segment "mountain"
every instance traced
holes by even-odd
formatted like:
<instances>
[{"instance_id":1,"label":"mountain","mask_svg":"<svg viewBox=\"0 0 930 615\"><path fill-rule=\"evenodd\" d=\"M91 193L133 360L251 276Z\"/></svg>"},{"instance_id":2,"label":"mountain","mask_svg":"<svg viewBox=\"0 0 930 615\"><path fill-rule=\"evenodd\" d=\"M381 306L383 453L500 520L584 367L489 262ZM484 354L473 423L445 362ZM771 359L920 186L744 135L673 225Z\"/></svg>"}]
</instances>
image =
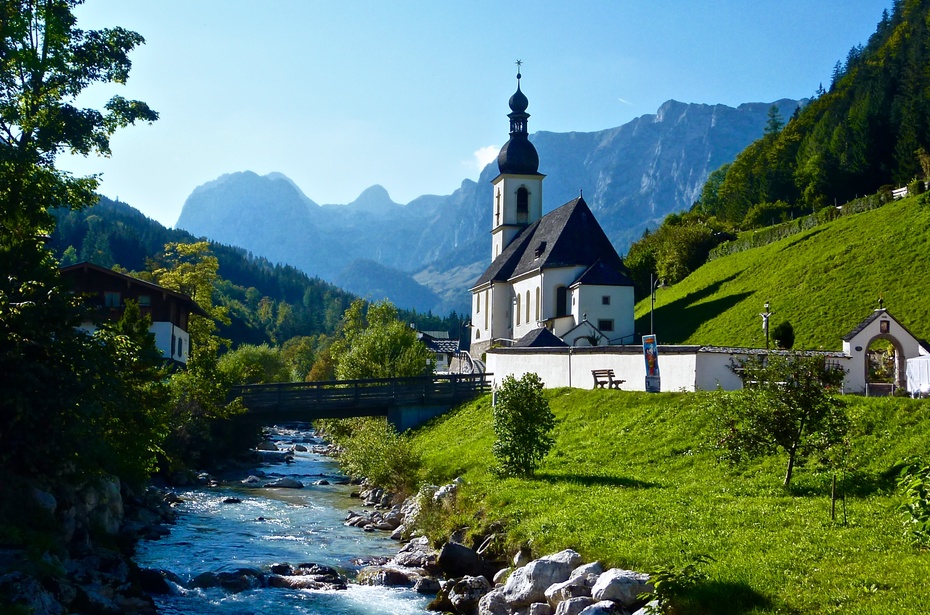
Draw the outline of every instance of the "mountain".
<instances>
[{"instance_id":1,"label":"mountain","mask_svg":"<svg viewBox=\"0 0 930 615\"><path fill-rule=\"evenodd\" d=\"M395 204L381 186L370 187L349 205L318 205L304 195L290 180L279 174L260 176L249 171L225 175L194 190L185 203L176 226L218 242L239 246L275 262L287 263L329 281L346 280L358 294L367 295L373 288L363 281L364 268L355 262L368 260L393 270L391 288L379 286L394 302L421 310L470 312L467 288L489 262L492 194L490 182L497 173L496 162L484 168L477 182L466 180L449 196L422 196L405 205ZM763 134L769 110L774 103L783 115L791 115L802 102L784 99L773 103L747 103L734 108L723 105L687 104L669 100L654 114L642 116L618 128L588 133L537 132L531 138L540 155L540 171L547 175L544 185L544 214L572 199L581 191L607 234L621 253L646 229L657 225L667 214L691 208L709 174Z\"/></svg>"}]
</instances>

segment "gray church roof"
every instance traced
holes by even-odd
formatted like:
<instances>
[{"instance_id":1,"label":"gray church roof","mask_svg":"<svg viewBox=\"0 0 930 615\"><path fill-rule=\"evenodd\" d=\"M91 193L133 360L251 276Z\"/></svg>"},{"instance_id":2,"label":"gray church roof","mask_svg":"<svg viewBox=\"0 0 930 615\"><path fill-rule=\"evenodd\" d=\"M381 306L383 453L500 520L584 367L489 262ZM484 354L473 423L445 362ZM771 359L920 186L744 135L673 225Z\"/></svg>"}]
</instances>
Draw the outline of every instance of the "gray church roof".
<instances>
[{"instance_id":1,"label":"gray church roof","mask_svg":"<svg viewBox=\"0 0 930 615\"><path fill-rule=\"evenodd\" d=\"M569 346L564 341L545 328L537 328L524 335L521 339L514 343L512 347L523 348L542 348L565 347Z\"/></svg>"},{"instance_id":2,"label":"gray church roof","mask_svg":"<svg viewBox=\"0 0 930 615\"><path fill-rule=\"evenodd\" d=\"M601 278L606 278L608 269L616 272L618 276L609 276L613 281L610 285L632 285L621 259L582 197L578 197L546 215L520 232L473 285L477 286L494 281L503 281L540 269L575 266L592 267L600 261Z\"/></svg>"}]
</instances>

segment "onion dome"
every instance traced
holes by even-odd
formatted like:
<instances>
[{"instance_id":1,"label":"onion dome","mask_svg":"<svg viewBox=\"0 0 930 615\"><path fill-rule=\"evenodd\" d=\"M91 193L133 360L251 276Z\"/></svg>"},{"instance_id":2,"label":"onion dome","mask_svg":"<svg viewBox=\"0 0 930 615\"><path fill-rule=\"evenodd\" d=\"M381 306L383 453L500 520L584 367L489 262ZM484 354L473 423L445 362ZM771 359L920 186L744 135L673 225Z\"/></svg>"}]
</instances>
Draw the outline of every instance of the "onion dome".
<instances>
[{"instance_id":1,"label":"onion dome","mask_svg":"<svg viewBox=\"0 0 930 615\"><path fill-rule=\"evenodd\" d=\"M527 127L527 121L530 116L526 111L528 104L528 98L521 92L520 81L522 75L517 73L517 91L510 97L509 104L511 111L508 115L510 119L510 139L502 148L498 156L498 165L500 174L516 174L531 175L538 174L539 157L535 148L528 138Z\"/></svg>"}]
</instances>

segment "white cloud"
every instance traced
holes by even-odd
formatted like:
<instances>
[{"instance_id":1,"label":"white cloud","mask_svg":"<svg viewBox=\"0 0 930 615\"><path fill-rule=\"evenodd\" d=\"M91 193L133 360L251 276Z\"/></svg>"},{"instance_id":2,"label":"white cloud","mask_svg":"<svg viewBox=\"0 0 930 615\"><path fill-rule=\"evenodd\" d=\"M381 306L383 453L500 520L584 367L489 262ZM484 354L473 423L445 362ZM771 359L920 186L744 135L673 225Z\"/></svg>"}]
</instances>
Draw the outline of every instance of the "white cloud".
<instances>
[{"instance_id":1,"label":"white cloud","mask_svg":"<svg viewBox=\"0 0 930 615\"><path fill-rule=\"evenodd\" d=\"M485 166L493 161L497 158L500 148L495 145L490 145L476 150L473 154L476 166L479 173L483 170Z\"/></svg>"}]
</instances>

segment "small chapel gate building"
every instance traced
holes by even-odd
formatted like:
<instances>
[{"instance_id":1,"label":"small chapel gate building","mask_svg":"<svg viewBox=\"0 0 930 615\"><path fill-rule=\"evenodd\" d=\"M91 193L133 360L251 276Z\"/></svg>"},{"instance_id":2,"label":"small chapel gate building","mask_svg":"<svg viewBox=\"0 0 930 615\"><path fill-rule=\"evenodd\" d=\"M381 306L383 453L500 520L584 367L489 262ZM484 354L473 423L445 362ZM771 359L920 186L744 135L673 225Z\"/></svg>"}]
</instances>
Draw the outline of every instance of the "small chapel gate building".
<instances>
[{"instance_id":1,"label":"small chapel gate building","mask_svg":"<svg viewBox=\"0 0 930 615\"><path fill-rule=\"evenodd\" d=\"M906 360L930 354L924 344L884 308L878 308L843 338L843 353L849 357L847 368L846 383L844 389L848 392L866 394L869 381L869 368L868 349L873 342L880 339L888 340L895 349L895 370L894 383L896 388L906 388Z\"/></svg>"}]
</instances>

